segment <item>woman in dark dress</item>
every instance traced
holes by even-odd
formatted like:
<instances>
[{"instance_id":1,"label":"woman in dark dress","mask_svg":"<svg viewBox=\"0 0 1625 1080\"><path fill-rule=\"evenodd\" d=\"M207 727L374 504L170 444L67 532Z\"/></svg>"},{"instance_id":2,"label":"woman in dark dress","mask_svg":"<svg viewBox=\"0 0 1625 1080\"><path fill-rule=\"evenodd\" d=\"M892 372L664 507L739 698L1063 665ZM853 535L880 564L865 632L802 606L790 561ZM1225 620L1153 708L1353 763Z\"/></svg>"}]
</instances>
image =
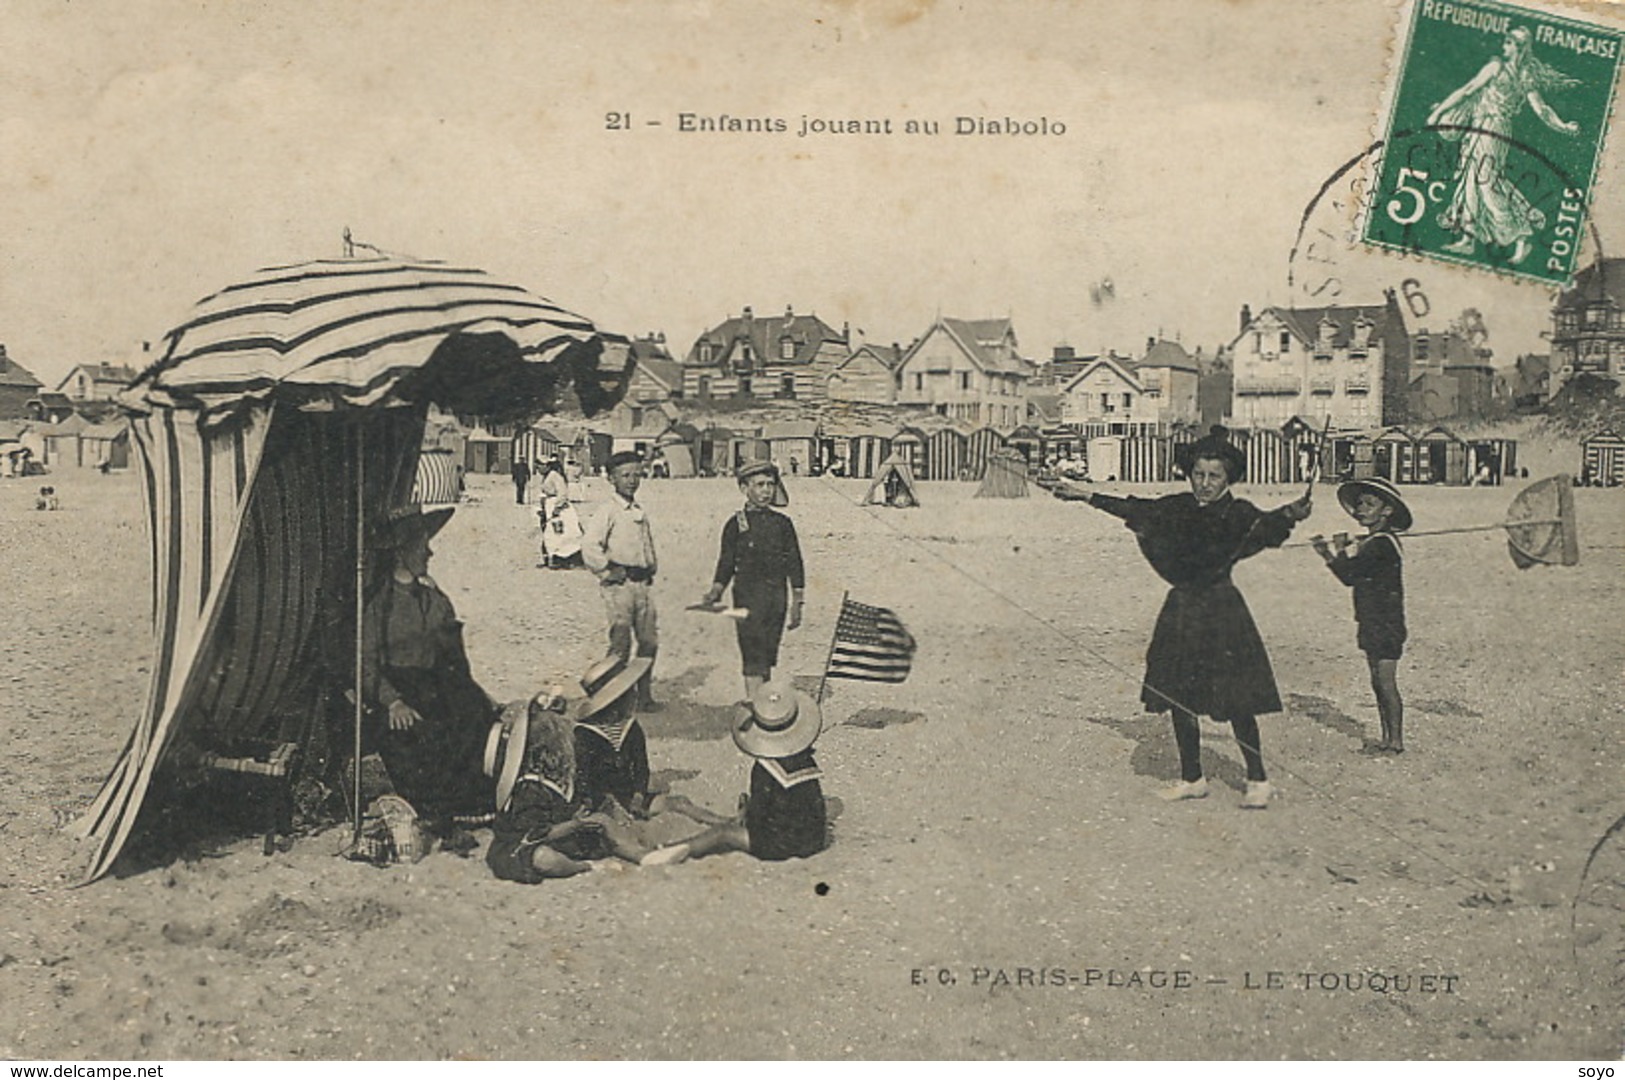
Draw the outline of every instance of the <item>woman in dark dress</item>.
<instances>
[{"instance_id":1,"label":"woman in dark dress","mask_svg":"<svg viewBox=\"0 0 1625 1080\"><path fill-rule=\"evenodd\" d=\"M1217 426L1209 435L1189 446L1181 463L1190 479L1191 492L1154 499L1110 496L1066 483L1055 489L1058 497L1080 499L1125 521L1153 569L1171 586L1157 621L1148 653L1141 698L1148 712L1170 711L1181 764L1181 782L1160 793L1168 800L1203 798L1208 792L1201 768L1199 714L1231 724L1246 763L1247 789L1241 806L1252 809L1267 808L1271 791L1263 765L1256 716L1282 708L1267 652L1243 597L1229 577L1234 564L1269 547L1278 547L1311 509L1309 495L1267 513L1234 496L1228 488L1245 474L1245 458Z\"/></svg>"},{"instance_id":2,"label":"woman in dark dress","mask_svg":"<svg viewBox=\"0 0 1625 1080\"><path fill-rule=\"evenodd\" d=\"M393 512L375 533L374 546L387 558L382 582L367 596L364 612L363 653L364 687L369 707L382 724L377 734L379 752L395 788L431 826L449 826L455 817L477 817L491 813L490 789L482 769L483 744L498 706L473 679L458 620L450 600L427 574L431 539L452 515L451 507L425 514L416 506Z\"/></svg>"},{"instance_id":3,"label":"woman in dark dress","mask_svg":"<svg viewBox=\"0 0 1625 1080\"><path fill-rule=\"evenodd\" d=\"M792 520L772 507L787 504L777 467L767 460L743 463L735 473L747 504L725 522L713 583L701 603L715 606L731 581L733 606L749 611L736 625L747 699L771 677L784 629L796 629L801 621L805 576L797 535Z\"/></svg>"}]
</instances>

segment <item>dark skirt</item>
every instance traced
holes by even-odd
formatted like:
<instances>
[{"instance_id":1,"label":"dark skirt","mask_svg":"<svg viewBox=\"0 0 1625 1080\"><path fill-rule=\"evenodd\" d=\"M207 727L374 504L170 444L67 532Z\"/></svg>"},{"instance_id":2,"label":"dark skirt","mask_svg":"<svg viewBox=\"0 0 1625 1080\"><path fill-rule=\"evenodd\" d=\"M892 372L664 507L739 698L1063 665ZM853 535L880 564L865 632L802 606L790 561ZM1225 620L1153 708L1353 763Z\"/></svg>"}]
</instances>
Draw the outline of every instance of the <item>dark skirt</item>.
<instances>
[{"instance_id":1,"label":"dark skirt","mask_svg":"<svg viewBox=\"0 0 1625 1080\"><path fill-rule=\"evenodd\" d=\"M495 714L489 698L473 679L455 664L436 668L387 668L385 675L404 701L419 713L422 720L406 731L391 731L384 720L378 749L397 792L411 803L422 817L432 820L453 815L482 815L493 811L494 783L483 774L484 743Z\"/></svg>"},{"instance_id":2,"label":"dark skirt","mask_svg":"<svg viewBox=\"0 0 1625 1080\"><path fill-rule=\"evenodd\" d=\"M1268 655L1241 593L1231 582L1209 586L1171 589L1159 615L1147 655L1145 682L1141 697L1147 712L1169 712L1175 704L1220 721L1280 711L1282 707Z\"/></svg>"},{"instance_id":3,"label":"dark skirt","mask_svg":"<svg viewBox=\"0 0 1625 1080\"><path fill-rule=\"evenodd\" d=\"M741 655L743 675L767 678L778 663L778 655L787 613L787 593L783 581L753 586L737 579L733 591L733 604L749 610L749 616L736 622L736 633Z\"/></svg>"},{"instance_id":4,"label":"dark skirt","mask_svg":"<svg viewBox=\"0 0 1625 1080\"><path fill-rule=\"evenodd\" d=\"M788 788L783 787L758 764L752 768L749 797L745 817L751 855L760 859L774 861L811 856L826 847L827 813L819 780L808 780Z\"/></svg>"}]
</instances>

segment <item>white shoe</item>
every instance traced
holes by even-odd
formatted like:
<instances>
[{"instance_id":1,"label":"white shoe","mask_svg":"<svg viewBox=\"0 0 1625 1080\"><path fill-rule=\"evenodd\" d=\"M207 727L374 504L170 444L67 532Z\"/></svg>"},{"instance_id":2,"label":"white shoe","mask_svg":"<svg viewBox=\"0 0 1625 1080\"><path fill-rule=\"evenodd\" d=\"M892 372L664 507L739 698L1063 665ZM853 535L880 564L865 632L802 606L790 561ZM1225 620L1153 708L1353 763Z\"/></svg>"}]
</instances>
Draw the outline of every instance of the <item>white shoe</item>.
<instances>
[{"instance_id":1,"label":"white shoe","mask_svg":"<svg viewBox=\"0 0 1625 1080\"><path fill-rule=\"evenodd\" d=\"M1203 798L1207 796L1208 790L1205 778L1199 778L1194 781L1180 782L1162 789L1158 792L1158 797L1166 801L1177 801Z\"/></svg>"},{"instance_id":2,"label":"white shoe","mask_svg":"<svg viewBox=\"0 0 1625 1080\"><path fill-rule=\"evenodd\" d=\"M656 849L642 856L639 863L640 867L651 867L672 865L686 861L690 854L690 847L686 842L670 846Z\"/></svg>"},{"instance_id":3,"label":"white shoe","mask_svg":"<svg viewBox=\"0 0 1625 1080\"><path fill-rule=\"evenodd\" d=\"M1274 791L1269 781L1247 781L1246 792L1239 806L1245 809L1267 809L1270 800L1274 795Z\"/></svg>"}]
</instances>

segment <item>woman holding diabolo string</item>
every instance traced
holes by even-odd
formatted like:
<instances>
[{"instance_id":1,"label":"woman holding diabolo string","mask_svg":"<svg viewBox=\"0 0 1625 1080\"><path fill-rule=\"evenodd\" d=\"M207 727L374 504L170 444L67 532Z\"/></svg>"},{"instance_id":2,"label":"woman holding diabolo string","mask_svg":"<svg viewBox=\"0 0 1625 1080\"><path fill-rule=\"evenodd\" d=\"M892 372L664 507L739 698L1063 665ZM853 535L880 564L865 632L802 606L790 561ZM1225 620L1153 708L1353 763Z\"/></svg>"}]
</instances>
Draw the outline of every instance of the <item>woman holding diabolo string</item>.
<instances>
[{"instance_id":1,"label":"woman holding diabolo string","mask_svg":"<svg viewBox=\"0 0 1625 1080\"><path fill-rule=\"evenodd\" d=\"M1231 725L1245 761L1247 780L1243 808L1264 809L1272 794L1263 765L1256 717L1282 708L1267 652L1244 600L1229 576L1236 563L1269 547L1278 547L1312 508L1309 494L1267 513L1231 493L1230 487L1245 475L1244 453L1227 441L1224 428L1215 426L1209 435L1181 449L1178 462L1190 479L1191 493L1152 499L1106 495L1069 482L1055 488L1058 497L1082 500L1125 521L1153 569L1172 586L1159 615L1148 652L1141 698L1148 712L1170 711L1181 764L1181 781L1159 793L1166 800L1198 799L1208 794L1200 759L1199 713Z\"/></svg>"}]
</instances>

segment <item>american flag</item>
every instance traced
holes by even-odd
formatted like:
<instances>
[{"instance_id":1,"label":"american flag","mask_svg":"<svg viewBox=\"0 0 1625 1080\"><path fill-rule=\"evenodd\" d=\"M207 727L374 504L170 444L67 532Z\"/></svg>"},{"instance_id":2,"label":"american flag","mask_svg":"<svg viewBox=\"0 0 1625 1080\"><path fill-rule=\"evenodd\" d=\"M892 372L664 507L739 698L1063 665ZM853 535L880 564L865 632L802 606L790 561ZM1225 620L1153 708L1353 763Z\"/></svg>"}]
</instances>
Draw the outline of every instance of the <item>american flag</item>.
<instances>
[{"instance_id":1,"label":"american flag","mask_svg":"<svg viewBox=\"0 0 1625 1080\"><path fill-rule=\"evenodd\" d=\"M838 619L826 677L895 683L904 681L910 672L916 642L892 610L861 604L845 599Z\"/></svg>"}]
</instances>

